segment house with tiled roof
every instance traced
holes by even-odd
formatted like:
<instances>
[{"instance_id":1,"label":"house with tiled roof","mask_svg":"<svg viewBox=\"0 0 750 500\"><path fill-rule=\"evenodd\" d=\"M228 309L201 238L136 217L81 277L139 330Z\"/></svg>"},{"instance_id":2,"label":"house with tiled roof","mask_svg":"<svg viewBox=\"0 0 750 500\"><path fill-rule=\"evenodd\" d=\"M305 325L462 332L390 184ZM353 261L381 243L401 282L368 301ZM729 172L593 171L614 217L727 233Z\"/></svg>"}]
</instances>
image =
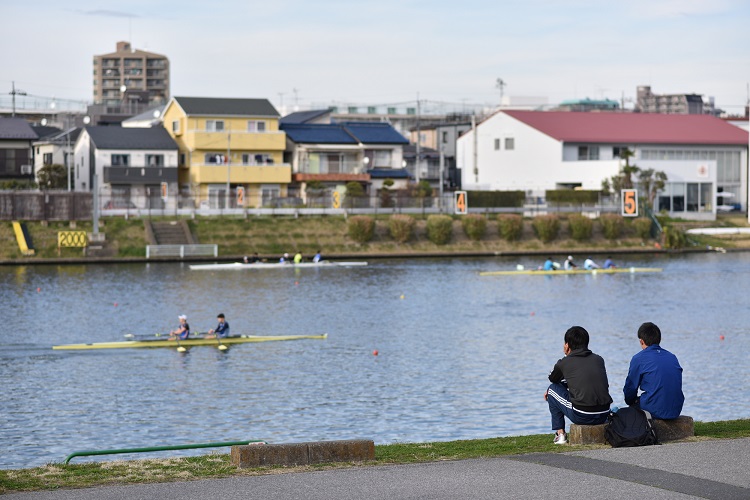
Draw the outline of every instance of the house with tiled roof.
<instances>
[{"instance_id":1,"label":"house with tiled roof","mask_svg":"<svg viewBox=\"0 0 750 500\"><path fill-rule=\"evenodd\" d=\"M76 191L91 191L96 185L102 208L108 209L137 208L165 209L177 207L178 193L178 146L164 128L126 128L110 126L86 126L81 130L74 147L73 183Z\"/></svg>"},{"instance_id":2,"label":"house with tiled roof","mask_svg":"<svg viewBox=\"0 0 750 500\"><path fill-rule=\"evenodd\" d=\"M287 188L291 180L291 167L283 162L286 135L279 128L279 113L267 99L249 98L173 97L168 103L163 113L163 125L179 146L179 180L181 193L192 195L199 204L206 200L211 208L225 208L228 201L230 207L268 206L276 200L287 196Z\"/></svg>"},{"instance_id":3,"label":"house with tiled roof","mask_svg":"<svg viewBox=\"0 0 750 500\"><path fill-rule=\"evenodd\" d=\"M330 124L300 123L282 123L281 128L286 134L286 158L293 168L292 181L298 196L304 199L306 195L306 187L309 182L318 181L329 191L335 191L343 195L347 182L359 182L371 195L375 195L383 186L385 180L391 178L394 182L393 189L405 188L410 177L404 167L403 147L409 144L407 140L388 123L367 123L349 122Z\"/></svg>"},{"instance_id":4,"label":"house with tiled roof","mask_svg":"<svg viewBox=\"0 0 750 500\"><path fill-rule=\"evenodd\" d=\"M657 197L655 211L665 210L675 217L698 219L713 219L718 205L739 204L742 209L747 209L748 133L717 118L706 115L677 115L634 113L604 113L518 111L509 110L497 112L460 137L457 146L457 159L462 172L462 186L469 190L523 190L531 197L544 197L546 190L574 188L600 190L603 180L617 174L624 163L621 155L626 148L636 153L630 162L643 169L651 168L667 173L668 179L666 187Z\"/></svg>"},{"instance_id":5,"label":"house with tiled roof","mask_svg":"<svg viewBox=\"0 0 750 500\"><path fill-rule=\"evenodd\" d=\"M51 133L47 135L41 135L38 130L39 140L33 142L34 154L34 174L37 175L44 166L53 164L62 165L72 170L73 166L72 154L73 148L82 128L73 127L66 130L62 130L55 128L56 133Z\"/></svg>"},{"instance_id":6,"label":"house with tiled roof","mask_svg":"<svg viewBox=\"0 0 750 500\"><path fill-rule=\"evenodd\" d=\"M38 136L27 121L21 118L0 118L0 181L9 181L13 180L34 181L32 141L38 140Z\"/></svg>"}]
</instances>

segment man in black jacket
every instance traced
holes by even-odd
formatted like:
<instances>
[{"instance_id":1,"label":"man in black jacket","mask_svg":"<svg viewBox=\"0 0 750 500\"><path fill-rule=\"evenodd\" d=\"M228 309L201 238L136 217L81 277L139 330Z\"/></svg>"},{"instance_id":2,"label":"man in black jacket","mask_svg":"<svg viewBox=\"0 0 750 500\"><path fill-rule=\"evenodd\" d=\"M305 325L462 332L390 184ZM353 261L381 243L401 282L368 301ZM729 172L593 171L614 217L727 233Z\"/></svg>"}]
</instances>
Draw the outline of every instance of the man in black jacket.
<instances>
[{"instance_id":1,"label":"man in black jacket","mask_svg":"<svg viewBox=\"0 0 750 500\"><path fill-rule=\"evenodd\" d=\"M575 424L592 425L606 423L612 399L608 391L608 379L603 358L593 353L588 349L589 335L585 329L579 326L573 326L566 331L564 339L564 358L558 360L549 376L551 384L544 396L548 403L552 422L552 429L556 431L554 444L563 444L567 442L565 430L565 417Z\"/></svg>"}]
</instances>

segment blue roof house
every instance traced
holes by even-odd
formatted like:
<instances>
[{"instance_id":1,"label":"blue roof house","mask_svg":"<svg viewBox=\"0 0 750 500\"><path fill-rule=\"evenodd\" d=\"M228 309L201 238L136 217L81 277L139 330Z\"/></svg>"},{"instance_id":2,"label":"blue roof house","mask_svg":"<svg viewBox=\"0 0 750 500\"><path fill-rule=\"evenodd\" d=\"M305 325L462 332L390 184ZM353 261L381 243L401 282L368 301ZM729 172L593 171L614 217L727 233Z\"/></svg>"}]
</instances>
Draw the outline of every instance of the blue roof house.
<instances>
[{"instance_id":1,"label":"blue roof house","mask_svg":"<svg viewBox=\"0 0 750 500\"><path fill-rule=\"evenodd\" d=\"M396 189L406 187L409 177L404 165L403 149L409 142L388 123L370 123L350 122L327 124L301 123L285 123L283 119L280 127L286 134L285 161L292 165L292 183L299 191L299 196L305 198L305 188L310 181L319 181L329 189L343 193L348 182L360 182L371 195L375 195L386 179L394 179Z\"/></svg>"}]
</instances>

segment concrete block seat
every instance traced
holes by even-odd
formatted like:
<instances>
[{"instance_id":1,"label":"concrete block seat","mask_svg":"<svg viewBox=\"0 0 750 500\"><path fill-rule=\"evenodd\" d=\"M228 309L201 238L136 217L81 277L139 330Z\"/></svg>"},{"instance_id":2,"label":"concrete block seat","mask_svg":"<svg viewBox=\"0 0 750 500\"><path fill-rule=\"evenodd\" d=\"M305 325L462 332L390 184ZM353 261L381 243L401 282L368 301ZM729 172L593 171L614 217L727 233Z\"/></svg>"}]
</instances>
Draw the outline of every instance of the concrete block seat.
<instances>
[{"instance_id":1,"label":"concrete block seat","mask_svg":"<svg viewBox=\"0 0 750 500\"><path fill-rule=\"evenodd\" d=\"M370 461L375 459L374 442L370 440L341 440L331 441L279 444L259 444L232 446L231 451L231 463L239 468L258 467L276 465L289 466L306 465L320 463Z\"/></svg>"},{"instance_id":2,"label":"concrete block seat","mask_svg":"<svg viewBox=\"0 0 750 500\"><path fill-rule=\"evenodd\" d=\"M670 420L665 420L653 419L657 437L660 443L683 439L694 436L694 422L693 417L682 415L677 418ZM604 434L607 424L593 425L585 425L571 424L568 439L570 444L576 445L599 444L607 444Z\"/></svg>"}]
</instances>

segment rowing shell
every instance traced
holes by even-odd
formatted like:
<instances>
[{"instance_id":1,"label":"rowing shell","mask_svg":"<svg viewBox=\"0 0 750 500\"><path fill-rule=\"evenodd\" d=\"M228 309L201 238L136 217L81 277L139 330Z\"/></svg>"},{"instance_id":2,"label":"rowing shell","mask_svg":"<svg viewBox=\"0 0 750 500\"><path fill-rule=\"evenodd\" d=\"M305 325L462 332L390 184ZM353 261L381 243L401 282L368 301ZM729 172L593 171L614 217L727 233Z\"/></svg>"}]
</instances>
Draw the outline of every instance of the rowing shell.
<instances>
[{"instance_id":1,"label":"rowing shell","mask_svg":"<svg viewBox=\"0 0 750 500\"><path fill-rule=\"evenodd\" d=\"M247 264L238 262L222 264L202 264L189 266L191 270L259 270L263 269L296 268L321 268L367 266L368 262L347 262L321 261L321 262L285 263L249 263Z\"/></svg>"},{"instance_id":2,"label":"rowing shell","mask_svg":"<svg viewBox=\"0 0 750 500\"><path fill-rule=\"evenodd\" d=\"M226 345L259 342L278 341L308 339L327 339L327 334L320 335L297 335L275 336L261 336L249 335L231 336L220 338L190 338L186 340L164 340L160 339L144 340L135 340L112 342L91 343L85 344L69 344L52 346L53 350L79 350L102 349L133 348L181 347Z\"/></svg>"},{"instance_id":3,"label":"rowing shell","mask_svg":"<svg viewBox=\"0 0 750 500\"><path fill-rule=\"evenodd\" d=\"M585 270L581 269L545 271L546 270L525 270L503 271L480 272L480 276L492 276L515 275L562 275L589 274L593 275L602 274L629 273L655 273L662 272L663 268L630 267L628 268L617 268L599 269Z\"/></svg>"}]
</instances>

